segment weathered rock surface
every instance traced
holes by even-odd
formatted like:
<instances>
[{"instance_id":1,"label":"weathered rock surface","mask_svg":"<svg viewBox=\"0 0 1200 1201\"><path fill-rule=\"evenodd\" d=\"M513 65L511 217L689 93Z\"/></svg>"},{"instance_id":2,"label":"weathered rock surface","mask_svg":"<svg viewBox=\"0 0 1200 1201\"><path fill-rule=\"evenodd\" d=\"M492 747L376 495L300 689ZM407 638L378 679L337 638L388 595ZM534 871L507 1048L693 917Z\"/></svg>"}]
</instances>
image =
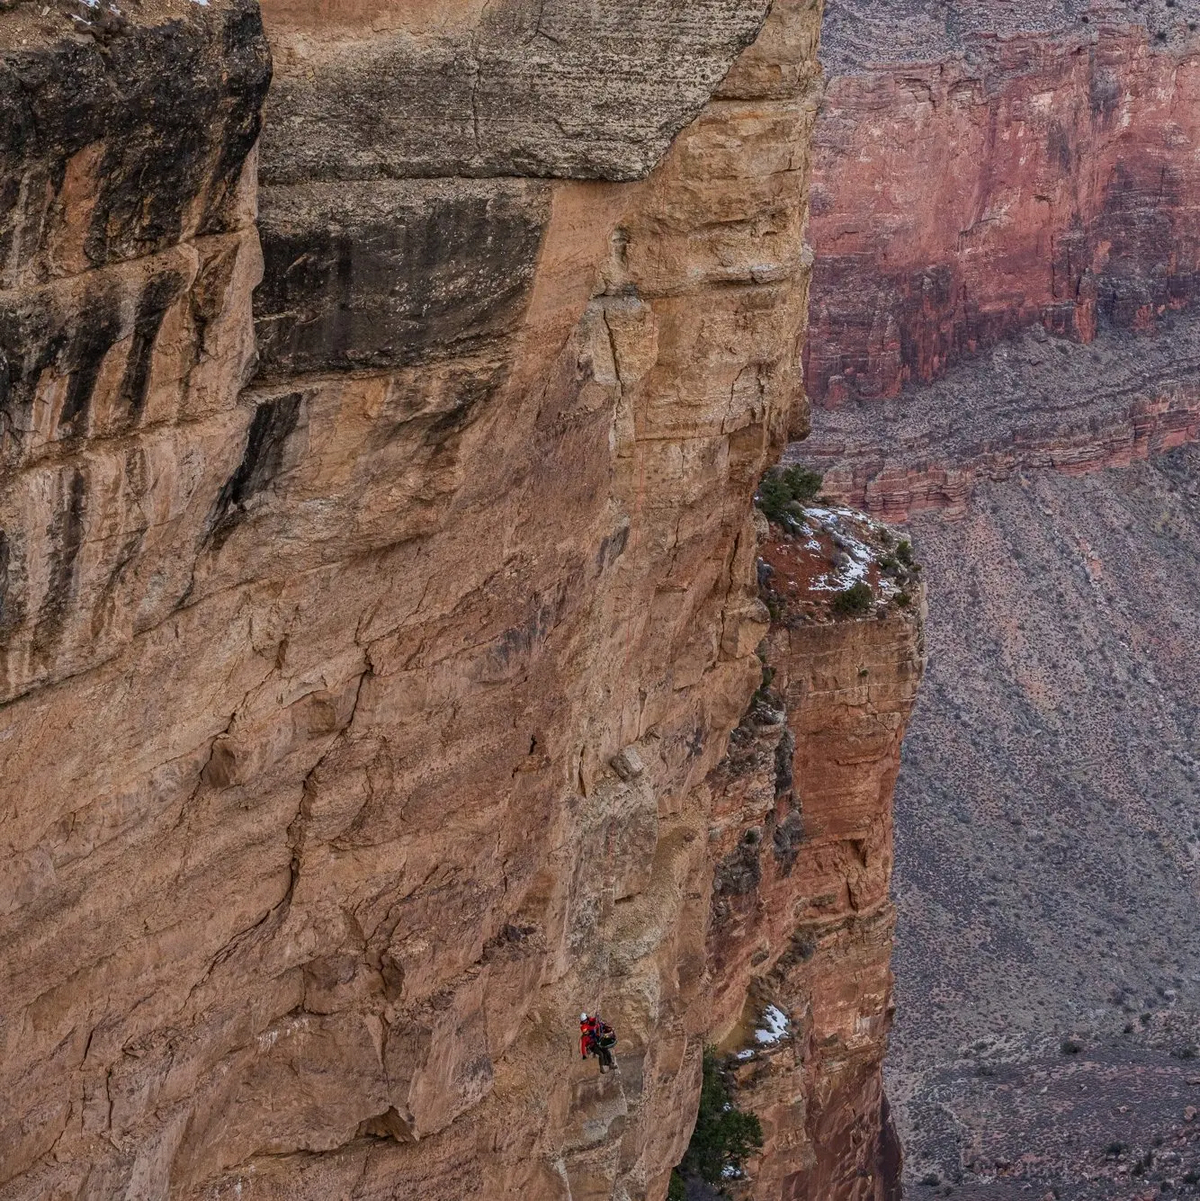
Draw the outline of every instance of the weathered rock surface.
<instances>
[{"instance_id":1,"label":"weathered rock surface","mask_svg":"<svg viewBox=\"0 0 1200 1201\"><path fill-rule=\"evenodd\" d=\"M740 52L755 40L770 7L769 0L698 0L683 6L667 0L455 0L411 6L391 0L339 1L314 6L297 0L268 0L263 6L276 54L277 72L263 145L264 180L271 184L388 177L531 176L632 180L646 176L680 130L707 102Z\"/></svg>"},{"instance_id":2,"label":"weathered rock surface","mask_svg":"<svg viewBox=\"0 0 1200 1201\"><path fill-rule=\"evenodd\" d=\"M766 4L548 6L521 55L499 54L516 8L322 8L319 21L267 6L279 82L268 105L260 259L251 149L268 68L256 13L216 1L207 7L160 5L111 41L65 43L25 5L8 14L0 72L35 114L4 142L5 230L2 602L0 972L3 1110L0 1198L16 1198L661 1197L686 1142L711 1015L702 1004L711 877L708 777L759 680L762 633L748 497L796 418L809 263L803 246L820 3L777 2L759 37ZM621 1075L599 1079L575 1058L575 1014L599 1006L621 1031ZM445 82L474 90L480 138L456 149L457 92L424 69L447 49ZM440 174L644 176L683 127L644 183L414 178ZM72 117L81 146L46 132L72 87L94 107ZM876 946L871 988L877 1002L887 971ZM522 97L531 70L558 90ZM183 73L199 94L162 90Z\"/></svg>"},{"instance_id":3,"label":"weathered rock surface","mask_svg":"<svg viewBox=\"0 0 1200 1201\"><path fill-rule=\"evenodd\" d=\"M102 51L84 38L6 51L0 64L3 104L0 308L0 695L5 701L94 665L135 632L164 621L188 590L185 544L229 469L222 459L236 451L223 428L254 354L246 299L262 266L253 221L253 180L243 180L243 166L258 134L260 108L269 80L268 52L254 7L226 2L204 17L155 25Z\"/></svg>"},{"instance_id":4,"label":"weathered rock surface","mask_svg":"<svg viewBox=\"0 0 1200 1201\"><path fill-rule=\"evenodd\" d=\"M817 137L812 237L817 257L807 369L809 393L820 407L897 396L906 381L933 381L952 364L1033 325L1088 343L1101 322L1128 329L1148 330L1196 299L1200 283L1200 220L1195 199L1200 189L1194 150L1200 136L1200 45L1195 4L926 4L903 0L871 5L841 0L831 4L826 39L832 74Z\"/></svg>"},{"instance_id":5,"label":"weathered rock surface","mask_svg":"<svg viewBox=\"0 0 1200 1201\"><path fill-rule=\"evenodd\" d=\"M764 1125L764 1148L737 1194L763 1201L833 1198L890 1201L900 1196L900 1153L882 1090L882 1062L892 1015L890 962L894 911L889 895L892 860L892 794L904 732L924 666L921 589L913 597L880 579L873 564L867 577L877 598L866 615L830 620L829 593L813 588L812 569L831 571L826 537L790 539L774 528L762 548L763 564L770 569L767 597L777 613L763 651L771 680L732 737L729 754L709 780L714 795L710 844L717 863L708 940L712 1032L737 1056L738 1104L758 1114ZM832 515L824 520L832 533L872 538L867 522ZM790 1029L780 1037L760 1016L769 1004L788 1019Z\"/></svg>"}]
</instances>

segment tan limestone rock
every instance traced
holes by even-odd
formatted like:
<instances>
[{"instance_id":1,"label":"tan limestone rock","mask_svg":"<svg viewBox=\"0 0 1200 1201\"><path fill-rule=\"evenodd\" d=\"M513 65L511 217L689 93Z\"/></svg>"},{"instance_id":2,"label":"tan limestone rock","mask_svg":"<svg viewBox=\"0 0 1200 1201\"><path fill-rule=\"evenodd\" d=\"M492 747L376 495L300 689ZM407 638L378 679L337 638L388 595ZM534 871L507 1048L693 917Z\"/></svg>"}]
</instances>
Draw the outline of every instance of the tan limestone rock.
<instances>
[{"instance_id":1,"label":"tan limestone rock","mask_svg":"<svg viewBox=\"0 0 1200 1201\"><path fill-rule=\"evenodd\" d=\"M792 33L755 54L789 53L787 94L749 86L709 103L643 184L404 180L336 190L320 180L273 188L262 208L266 279L256 302L261 368L244 390L257 245L244 203L232 228L197 234L182 220L172 238L48 288L68 321L78 321L91 286L116 278L112 345L99 357L88 415L62 415L82 368L74 359L21 376L45 419L4 448L37 457L4 500L4 527L23 549L9 578L24 615L5 630L3 914L3 1085L25 1102L0 1131L5 1198L100 1196L297 1198L661 1196L686 1142L706 1028L694 1015L706 965L708 776L758 679L753 533L747 500L801 401L798 358L805 314L804 145L815 111L817 4L786 5ZM162 260L181 277L149 354L146 427L112 437L109 422L138 337L136 295ZM697 31L712 79L654 118L661 143L698 108L762 18L763 6L724 4L728 22ZM621 1032L616 1078L577 1060L575 1015L599 1007Z\"/></svg>"}]
</instances>

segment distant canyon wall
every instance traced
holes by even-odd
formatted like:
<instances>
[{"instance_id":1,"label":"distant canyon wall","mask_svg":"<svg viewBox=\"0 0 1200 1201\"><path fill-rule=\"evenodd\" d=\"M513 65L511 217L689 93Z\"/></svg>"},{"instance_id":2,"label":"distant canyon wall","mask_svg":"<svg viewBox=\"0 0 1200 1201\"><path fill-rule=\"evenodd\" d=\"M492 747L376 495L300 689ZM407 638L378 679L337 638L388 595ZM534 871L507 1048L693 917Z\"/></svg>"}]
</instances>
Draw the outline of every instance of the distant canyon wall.
<instances>
[{"instance_id":1,"label":"distant canyon wall","mask_svg":"<svg viewBox=\"0 0 1200 1201\"><path fill-rule=\"evenodd\" d=\"M1191 1178L1195 1151L1175 1058L1196 1022L1191 950L1165 913L1192 900L1194 765L1185 744L1194 724L1195 471L1200 428L1200 315L1197 311L1197 6L1190 0L918 3L914 0L830 0L823 52L831 79L817 134L811 236L816 255L807 363L815 429L785 459L820 472L828 496L908 527L928 574L932 667L904 754L897 809L897 1019L885 1080L905 1149L907 1189L984 1198L1006 1188L1072 1199L1127 1195L1132 1169L1152 1192Z\"/></svg>"},{"instance_id":2,"label":"distant canyon wall","mask_svg":"<svg viewBox=\"0 0 1200 1201\"><path fill-rule=\"evenodd\" d=\"M1112 332L1091 349L1064 339L1028 335L977 362L960 364L926 389L911 389L900 398L871 405L855 405L825 414L811 438L788 451L822 473L827 493L886 520L903 521L924 510L943 510L949 518L963 516L977 487L1047 467L1074 476L1146 460L1200 439L1200 322L1195 314L1181 314L1168 331L1153 335Z\"/></svg>"},{"instance_id":3,"label":"distant canyon wall","mask_svg":"<svg viewBox=\"0 0 1200 1201\"><path fill-rule=\"evenodd\" d=\"M1122 4L1054 4L1031 9L962 4L937 22L909 0L870 6L841 0L831 5L827 40L831 76L817 133L811 238L816 255L806 381L814 404L832 409L848 401L896 397L907 382L929 383L953 364L1036 324L1054 334L1089 343L1101 322L1119 329L1154 330L1200 294L1200 165L1200 46L1190 5L1143 12Z\"/></svg>"}]
</instances>

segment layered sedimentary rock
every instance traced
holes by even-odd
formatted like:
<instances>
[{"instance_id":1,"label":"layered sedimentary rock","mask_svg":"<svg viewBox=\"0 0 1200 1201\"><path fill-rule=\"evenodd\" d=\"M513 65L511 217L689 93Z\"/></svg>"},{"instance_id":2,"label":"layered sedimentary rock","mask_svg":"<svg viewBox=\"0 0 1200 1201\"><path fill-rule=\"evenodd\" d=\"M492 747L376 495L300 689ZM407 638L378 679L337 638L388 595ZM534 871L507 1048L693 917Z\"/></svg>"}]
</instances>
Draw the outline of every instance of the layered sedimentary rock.
<instances>
[{"instance_id":1,"label":"layered sedimentary rock","mask_svg":"<svg viewBox=\"0 0 1200 1201\"><path fill-rule=\"evenodd\" d=\"M774 619L762 652L769 682L733 736L729 754L709 780L714 799L710 843L717 862L708 945L713 1032L735 1056L738 1104L761 1117L765 1145L738 1194L765 1201L825 1198L890 1201L900 1196L900 1151L882 1092L882 1065L892 1013L890 964L894 910L889 895L892 860L892 795L904 732L924 666L921 586L914 580L907 591L879 572L879 562L898 568L887 547L888 532L844 511L826 513L794 539L774 526L762 546L761 572ZM864 613L851 617L830 613L837 582L830 536L857 551L872 597ZM767 1005L787 1020L787 1033L759 1028Z\"/></svg>"},{"instance_id":2,"label":"layered sedimentary rock","mask_svg":"<svg viewBox=\"0 0 1200 1201\"><path fill-rule=\"evenodd\" d=\"M875 3L830 3L825 44L832 77L818 139L813 231L816 255L809 385L819 406L813 436L788 457L824 472L827 492L894 521L907 520L929 578L931 671L907 741L897 792L897 1025L885 1080L905 1149L909 1193L983 1199L1053 1196L1072 1201L1189 1194L1196 1186L1196 958L1187 933L1195 905L1195 638L1198 367L1196 333L1196 5L1183 1Z\"/></svg>"},{"instance_id":3,"label":"layered sedimentary rock","mask_svg":"<svg viewBox=\"0 0 1200 1201\"><path fill-rule=\"evenodd\" d=\"M1178 316L1169 330L1155 337L1111 331L1089 348L1036 330L1016 341L995 348L987 358L959 365L928 388L910 388L897 399L824 413L812 436L788 452L823 471L826 492L888 520L901 521L927 509L943 510L949 518L966 514L974 491L983 483L1008 479L1024 471L1048 468L1075 475L1144 460L1200 438L1200 320L1189 314Z\"/></svg>"},{"instance_id":4,"label":"layered sedimentary rock","mask_svg":"<svg viewBox=\"0 0 1200 1201\"><path fill-rule=\"evenodd\" d=\"M699 1005L711 884L708 777L760 677L752 487L797 418L808 261L803 246L819 3L739 4L350 7L266 9L278 72L262 144L266 188L256 229L254 142L270 68L257 10L239 1L150 6L135 25L105 10L64 36L62 16L22 5L4 16L3 294L0 776L4 781L0 922L4 1108L0 1197L661 1197L687 1138L710 1015ZM574 1015L596 1006L621 1030L621 1075L600 1079L576 1058Z\"/></svg>"},{"instance_id":5,"label":"layered sedimentary rock","mask_svg":"<svg viewBox=\"0 0 1200 1201\"><path fill-rule=\"evenodd\" d=\"M1195 1182L1196 1142L1188 1107L1197 1010L1194 957L1181 935L1195 899L1192 623L1200 366L1195 309L1193 102L1184 102L1196 53L1190 6L1149 5L1132 15L1118 5L994 6L966 4L903 8L888 66L845 16L870 18L865 5L838 5L827 136L853 152L823 179L847 186L840 215L836 187L818 223L863 257L856 277L875 281L854 299L840 285L815 305L830 370L812 437L788 456L822 471L828 493L909 527L929 578L931 670L907 740L897 790L897 1023L885 1081L905 1148L908 1191L980 1198L1052 1195L1073 1201L1185 1192ZM902 213L890 184L861 176L868 162L897 172L912 212ZM960 183L996 206L967 221L952 194ZM893 239L872 242L854 214L877 215ZM838 94L876 98L880 107L840 108ZM908 125L892 124L892 104L907 106ZM970 114L991 122L984 141Z\"/></svg>"},{"instance_id":6,"label":"layered sedimentary rock","mask_svg":"<svg viewBox=\"0 0 1200 1201\"><path fill-rule=\"evenodd\" d=\"M708 103L738 52L754 41L771 6L769 0L701 0L683 7L661 0L638 4L573 0L513 0L495 5L484 0L450 0L409 5L393 0L265 0L263 7L279 66L263 147L265 182L295 183L317 178L353 179L519 175L639 180L658 162L678 131Z\"/></svg>"},{"instance_id":7,"label":"layered sedimentary rock","mask_svg":"<svg viewBox=\"0 0 1200 1201\"><path fill-rule=\"evenodd\" d=\"M1195 148L1200 137L1200 52L1195 5L1062 4L1045 6L956 4L935 10L909 0L871 5L841 0L831 5L825 46L831 77L817 139L812 238L817 254L808 373L810 395L821 407L896 396L907 381L933 381L951 364L1032 325L1088 343L1101 322L1125 329L1151 330L1196 299L1200 281L1200 222Z\"/></svg>"}]
</instances>

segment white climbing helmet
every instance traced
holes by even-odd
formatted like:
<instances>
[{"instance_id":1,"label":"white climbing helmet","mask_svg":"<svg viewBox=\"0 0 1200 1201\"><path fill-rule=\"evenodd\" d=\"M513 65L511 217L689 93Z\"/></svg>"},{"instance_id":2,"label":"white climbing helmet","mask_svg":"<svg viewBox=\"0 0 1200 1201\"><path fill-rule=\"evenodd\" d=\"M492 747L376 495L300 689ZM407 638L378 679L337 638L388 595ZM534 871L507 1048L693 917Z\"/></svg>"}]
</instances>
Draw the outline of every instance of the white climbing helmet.
<instances>
[{"instance_id":1,"label":"white climbing helmet","mask_svg":"<svg viewBox=\"0 0 1200 1201\"><path fill-rule=\"evenodd\" d=\"M584 1022L588 1020L588 1014L585 1012L580 1014L580 1022Z\"/></svg>"}]
</instances>

